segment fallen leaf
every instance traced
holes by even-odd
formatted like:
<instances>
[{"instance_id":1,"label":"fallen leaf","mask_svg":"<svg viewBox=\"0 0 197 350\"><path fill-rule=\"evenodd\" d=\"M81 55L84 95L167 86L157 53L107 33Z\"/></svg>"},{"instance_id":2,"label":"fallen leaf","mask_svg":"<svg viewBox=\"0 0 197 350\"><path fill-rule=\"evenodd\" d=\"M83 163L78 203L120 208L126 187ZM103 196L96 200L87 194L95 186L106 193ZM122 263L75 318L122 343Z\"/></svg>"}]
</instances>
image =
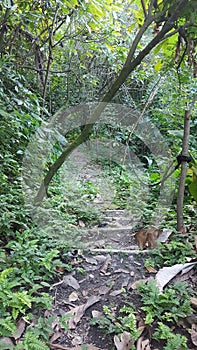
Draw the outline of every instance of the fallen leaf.
<instances>
[{"instance_id":1,"label":"fallen leaf","mask_svg":"<svg viewBox=\"0 0 197 350\"><path fill-rule=\"evenodd\" d=\"M77 280L70 274L66 276L64 276L63 281L64 285L69 286L70 286L74 289L76 290L81 288L80 287L80 286Z\"/></svg>"},{"instance_id":2,"label":"fallen leaf","mask_svg":"<svg viewBox=\"0 0 197 350\"><path fill-rule=\"evenodd\" d=\"M137 343L136 350L151 350L149 339L144 339L144 337L142 336L138 338Z\"/></svg>"},{"instance_id":3,"label":"fallen leaf","mask_svg":"<svg viewBox=\"0 0 197 350\"><path fill-rule=\"evenodd\" d=\"M122 289L117 290L113 291L110 293L110 296L115 296L119 295L123 292Z\"/></svg>"},{"instance_id":4,"label":"fallen leaf","mask_svg":"<svg viewBox=\"0 0 197 350\"><path fill-rule=\"evenodd\" d=\"M78 300L78 298L79 298L77 293L75 291L71 293L68 298L70 302L74 302Z\"/></svg>"},{"instance_id":5,"label":"fallen leaf","mask_svg":"<svg viewBox=\"0 0 197 350\"><path fill-rule=\"evenodd\" d=\"M124 331L121 336L121 338L120 340L116 334L114 337L114 343L116 347L117 350L130 350L131 346L135 343L134 342L131 338L131 334L128 332Z\"/></svg>"},{"instance_id":6,"label":"fallen leaf","mask_svg":"<svg viewBox=\"0 0 197 350\"><path fill-rule=\"evenodd\" d=\"M150 273L157 273L157 270L151 266L146 266L146 270Z\"/></svg>"},{"instance_id":7,"label":"fallen leaf","mask_svg":"<svg viewBox=\"0 0 197 350\"><path fill-rule=\"evenodd\" d=\"M127 288L128 290L131 289L135 290L137 288L137 284L138 285L142 282L147 282L152 279L153 279L153 277L149 277L147 278L138 280L134 282L129 284Z\"/></svg>"},{"instance_id":8,"label":"fallen leaf","mask_svg":"<svg viewBox=\"0 0 197 350\"><path fill-rule=\"evenodd\" d=\"M89 307L93 305L99 301L100 301L100 297L98 296L90 296L86 303L78 306L74 308L70 311L64 314L69 317L67 321L67 322L69 329L75 329L77 324L81 319L83 316L85 312Z\"/></svg>"},{"instance_id":9,"label":"fallen leaf","mask_svg":"<svg viewBox=\"0 0 197 350\"><path fill-rule=\"evenodd\" d=\"M191 338L192 342L196 347L197 345L197 325L196 324L192 324L191 333Z\"/></svg>"},{"instance_id":10,"label":"fallen leaf","mask_svg":"<svg viewBox=\"0 0 197 350\"><path fill-rule=\"evenodd\" d=\"M174 265L171 267L165 267L158 271L155 277L156 283L160 291L161 292L162 292L165 285L174 277L179 273L183 274L187 272L190 268L191 270L196 263L197 262L191 262L193 263L178 264Z\"/></svg>"},{"instance_id":11,"label":"fallen leaf","mask_svg":"<svg viewBox=\"0 0 197 350\"><path fill-rule=\"evenodd\" d=\"M65 267L63 266L55 266L55 271L58 272L62 272L62 274L65 270Z\"/></svg>"},{"instance_id":12,"label":"fallen leaf","mask_svg":"<svg viewBox=\"0 0 197 350\"><path fill-rule=\"evenodd\" d=\"M12 334L13 338L16 340L20 338L21 338L21 337L24 332L26 327L26 323L22 317L16 324L16 328L17 328L16 332Z\"/></svg>"},{"instance_id":13,"label":"fallen leaf","mask_svg":"<svg viewBox=\"0 0 197 350\"><path fill-rule=\"evenodd\" d=\"M82 293L82 295L86 298L88 295L88 291L87 290L83 290Z\"/></svg>"},{"instance_id":14,"label":"fallen leaf","mask_svg":"<svg viewBox=\"0 0 197 350\"><path fill-rule=\"evenodd\" d=\"M197 309L197 298L191 297L190 300L191 305L195 308Z\"/></svg>"},{"instance_id":15,"label":"fallen leaf","mask_svg":"<svg viewBox=\"0 0 197 350\"><path fill-rule=\"evenodd\" d=\"M81 220L79 220L78 223L79 227L85 227L85 223Z\"/></svg>"},{"instance_id":16,"label":"fallen leaf","mask_svg":"<svg viewBox=\"0 0 197 350\"><path fill-rule=\"evenodd\" d=\"M101 286L99 289L99 294L101 295L105 295L106 294L111 290L112 286L110 287L105 286Z\"/></svg>"},{"instance_id":17,"label":"fallen leaf","mask_svg":"<svg viewBox=\"0 0 197 350\"><path fill-rule=\"evenodd\" d=\"M172 234L173 230L169 229L163 229L158 238L157 237L157 242L164 243L167 241L171 234Z\"/></svg>"},{"instance_id":18,"label":"fallen leaf","mask_svg":"<svg viewBox=\"0 0 197 350\"><path fill-rule=\"evenodd\" d=\"M142 343L141 350L151 350L149 339L146 339L142 341Z\"/></svg>"},{"instance_id":19,"label":"fallen leaf","mask_svg":"<svg viewBox=\"0 0 197 350\"><path fill-rule=\"evenodd\" d=\"M62 332L58 331L59 332L55 332L50 338L50 342L53 343L54 342L62 336Z\"/></svg>"},{"instance_id":20,"label":"fallen leaf","mask_svg":"<svg viewBox=\"0 0 197 350\"><path fill-rule=\"evenodd\" d=\"M95 318L99 319L100 318L103 316L103 313L97 310L92 310L92 317Z\"/></svg>"},{"instance_id":21,"label":"fallen leaf","mask_svg":"<svg viewBox=\"0 0 197 350\"><path fill-rule=\"evenodd\" d=\"M105 275L107 274L107 270L110 263L111 263L111 259L112 259L110 255L108 254L101 268L100 267L100 272Z\"/></svg>"}]
</instances>

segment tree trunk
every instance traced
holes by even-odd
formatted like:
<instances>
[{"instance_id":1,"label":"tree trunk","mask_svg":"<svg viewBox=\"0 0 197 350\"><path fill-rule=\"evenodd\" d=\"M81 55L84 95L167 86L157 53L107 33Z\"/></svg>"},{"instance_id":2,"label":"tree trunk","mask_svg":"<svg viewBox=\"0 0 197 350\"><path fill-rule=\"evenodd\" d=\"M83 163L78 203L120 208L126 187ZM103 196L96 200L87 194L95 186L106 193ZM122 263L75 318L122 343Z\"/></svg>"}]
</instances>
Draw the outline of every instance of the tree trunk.
<instances>
[{"instance_id":1,"label":"tree trunk","mask_svg":"<svg viewBox=\"0 0 197 350\"><path fill-rule=\"evenodd\" d=\"M184 201L185 184L187 172L187 161L182 161L181 166L181 171L179 185L177 199L177 231L184 231L183 207ZM182 150L181 155L187 157L188 157L189 142L190 130L190 125L191 113L197 98L197 96L195 96L191 105L189 109L185 111L184 120L184 132L182 144Z\"/></svg>"}]
</instances>

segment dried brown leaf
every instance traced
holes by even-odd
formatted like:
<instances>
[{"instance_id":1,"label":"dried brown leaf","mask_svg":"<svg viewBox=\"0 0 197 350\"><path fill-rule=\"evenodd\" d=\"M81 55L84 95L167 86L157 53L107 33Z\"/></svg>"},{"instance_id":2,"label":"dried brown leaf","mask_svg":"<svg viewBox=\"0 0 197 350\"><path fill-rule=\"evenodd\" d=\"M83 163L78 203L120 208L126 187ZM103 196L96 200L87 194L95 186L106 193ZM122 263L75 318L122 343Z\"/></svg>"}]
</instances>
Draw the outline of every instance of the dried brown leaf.
<instances>
[{"instance_id":1,"label":"dried brown leaf","mask_svg":"<svg viewBox=\"0 0 197 350\"><path fill-rule=\"evenodd\" d=\"M13 338L16 340L20 338L21 338L21 337L24 332L26 327L26 323L22 317L16 324L16 328L17 328L16 332L12 334Z\"/></svg>"},{"instance_id":2,"label":"dried brown leaf","mask_svg":"<svg viewBox=\"0 0 197 350\"><path fill-rule=\"evenodd\" d=\"M52 344L54 342L61 337L62 333L63 332L57 331L59 332L56 332L51 336L50 341Z\"/></svg>"},{"instance_id":3,"label":"dried brown leaf","mask_svg":"<svg viewBox=\"0 0 197 350\"><path fill-rule=\"evenodd\" d=\"M119 295L124 291L121 289L117 290L115 290L110 293L110 296L115 296Z\"/></svg>"},{"instance_id":4,"label":"dried brown leaf","mask_svg":"<svg viewBox=\"0 0 197 350\"><path fill-rule=\"evenodd\" d=\"M99 294L101 295L105 295L106 294L111 290L112 286L110 287L105 286L101 286L99 289Z\"/></svg>"},{"instance_id":5,"label":"dried brown leaf","mask_svg":"<svg viewBox=\"0 0 197 350\"><path fill-rule=\"evenodd\" d=\"M114 343L116 347L117 350L130 350L131 346L135 343L134 342L131 338L131 334L128 332L124 331L121 336L121 338L120 340L116 334L114 337Z\"/></svg>"},{"instance_id":6,"label":"dried brown leaf","mask_svg":"<svg viewBox=\"0 0 197 350\"><path fill-rule=\"evenodd\" d=\"M195 308L197 309L197 298L191 297L190 300L191 305Z\"/></svg>"},{"instance_id":7,"label":"dried brown leaf","mask_svg":"<svg viewBox=\"0 0 197 350\"><path fill-rule=\"evenodd\" d=\"M98 296L90 296L86 303L78 306L74 308L70 311L64 314L67 315L69 317L68 321L67 321L69 329L75 329L76 327L76 326L83 316L85 312L89 307L93 305L99 301L100 301L100 297Z\"/></svg>"},{"instance_id":8,"label":"dried brown leaf","mask_svg":"<svg viewBox=\"0 0 197 350\"><path fill-rule=\"evenodd\" d=\"M80 289L80 286L77 280L70 274L66 276L64 276L63 281L64 285L69 286L70 286L74 289L76 290Z\"/></svg>"},{"instance_id":9,"label":"dried brown leaf","mask_svg":"<svg viewBox=\"0 0 197 350\"><path fill-rule=\"evenodd\" d=\"M137 287L137 285L141 283L142 282L147 282L152 279L153 279L153 277L149 277L147 278L138 280L134 282L129 284L128 286L128 290L131 289L135 290Z\"/></svg>"},{"instance_id":10,"label":"dried brown leaf","mask_svg":"<svg viewBox=\"0 0 197 350\"><path fill-rule=\"evenodd\" d=\"M174 230L168 229L163 229L163 231L161 231L157 239L157 242L165 243L168 239L169 238L173 231Z\"/></svg>"},{"instance_id":11,"label":"dried brown leaf","mask_svg":"<svg viewBox=\"0 0 197 350\"><path fill-rule=\"evenodd\" d=\"M146 270L150 273L157 273L157 270L151 266L146 266Z\"/></svg>"},{"instance_id":12,"label":"dried brown leaf","mask_svg":"<svg viewBox=\"0 0 197 350\"><path fill-rule=\"evenodd\" d=\"M188 272L190 268L191 270L196 263L197 262L190 262L192 263L179 264L169 267L165 267L158 271L155 277L156 282L160 292L162 292L165 285L180 272L183 274Z\"/></svg>"},{"instance_id":13,"label":"dried brown leaf","mask_svg":"<svg viewBox=\"0 0 197 350\"><path fill-rule=\"evenodd\" d=\"M197 325L196 324L192 324L191 333L191 338L192 342L196 347L197 345Z\"/></svg>"},{"instance_id":14,"label":"dried brown leaf","mask_svg":"<svg viewBox=\"0 0 197 350\"><path fill-rule=\"evenodd\" d=\"M107 274L107 270L109 265L110 264L112 259L110 255L108 254L103 264L100 269L100 273L104 274L105 275Z\"/></svg>"},{"instance_id":15,"label":"dried brown leaf","mask_svg":"<svg viewBox=\"0 0 197 350\"><path fill-rule=\"evenodd\" d=\"M73 302L77 301L79 297L78 298L78 294L74 291L69 295L68 300L69 298L69 302Z\"/></svg>"}]
</instances>

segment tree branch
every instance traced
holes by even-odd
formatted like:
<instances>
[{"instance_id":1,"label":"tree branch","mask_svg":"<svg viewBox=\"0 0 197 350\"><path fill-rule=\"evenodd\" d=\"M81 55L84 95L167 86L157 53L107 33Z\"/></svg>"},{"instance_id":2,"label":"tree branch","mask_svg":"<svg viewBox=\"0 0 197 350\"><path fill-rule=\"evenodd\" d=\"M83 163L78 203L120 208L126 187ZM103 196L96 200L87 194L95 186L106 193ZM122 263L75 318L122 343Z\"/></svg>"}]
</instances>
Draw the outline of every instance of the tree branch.
<instances>
[{"instance_id":1,"label":"tree branch","mask_svg":"<svg viewBox=\"0 0 197 350\"><path fill-rule=\"evenodd\" d=\"M145 5L144 0L141 0L141 3L144 14L145 20L147 17L147 13Z\"/></svg>"}]
</instances>

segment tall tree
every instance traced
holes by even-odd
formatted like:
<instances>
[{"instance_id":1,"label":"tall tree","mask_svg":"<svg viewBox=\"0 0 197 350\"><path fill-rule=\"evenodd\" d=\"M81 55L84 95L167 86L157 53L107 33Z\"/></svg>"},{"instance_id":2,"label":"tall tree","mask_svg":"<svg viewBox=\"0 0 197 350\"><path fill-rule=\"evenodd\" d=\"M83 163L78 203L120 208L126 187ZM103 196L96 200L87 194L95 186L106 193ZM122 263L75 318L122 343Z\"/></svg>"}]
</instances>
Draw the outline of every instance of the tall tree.
<instances>
[{"instance_id":1,"label":"tall tree","mask_svg":"<svg viewBox=\"0 0 197 350\"><path fill-rule=\"evenodd\" d=\"M134 71L141 63L144 59L157 45L162 43L169 38L179 33L179 45L182 40L185 40L185 45L187 45L189 39L186 38L185 30L187 29L189 34L189 29L192 28L191 33L193 33L193 28L196 23L196 14L195 1L192 0L188 1L187 0L161 1L159 5L155 0L149 1L133 1L138 9L136 17L138 18L139 28L133 41L124 64L122 68L109 89L98 104L89 119L89 124L85 126L83 130L76 140L71 143L62 153L50 168L45 177L41 185L36 198L37 201L41 201L46 194L49 185L53 177L72 151L82 143L87 140L88 136L91 134L94 124L104 109L106 103L110 102L116 94L118 90L127 79L132 71ZM154 26L154 37L138 52L138 46L142 41L143 36ZM179 57L179 66L183 60L185 53L184 52L182 57ZM178 60L179 55L177 52L176 56ZM192 40L191 35L190 36L190 40Z\"/></svg>"}]
</instances>

